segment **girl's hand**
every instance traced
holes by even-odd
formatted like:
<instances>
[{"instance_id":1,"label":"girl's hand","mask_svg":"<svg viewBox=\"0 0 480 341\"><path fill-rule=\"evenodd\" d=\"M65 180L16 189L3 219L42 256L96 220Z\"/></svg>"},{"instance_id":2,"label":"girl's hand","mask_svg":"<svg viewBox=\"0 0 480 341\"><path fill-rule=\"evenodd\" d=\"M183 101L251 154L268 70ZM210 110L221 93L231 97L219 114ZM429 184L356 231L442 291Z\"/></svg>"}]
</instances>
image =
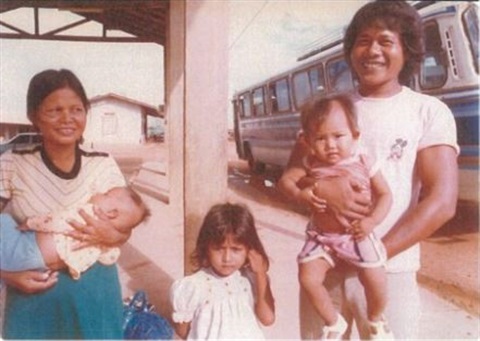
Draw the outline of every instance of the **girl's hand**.
<instances>
[{"instance_id":1,"label":"girl's hand","mask_svg":"<svg viewBox=\"0 0 480 341\"><path fill-rule=\"evenodd\" d=\"M107 246L119 246L125 243L129 238L131 233L123 233L118 231L102 210L94 206L95 213L98 218L87 214L82 208L79 212L80 216L84 219L85 224L80 223L77 221L69 221L70 225L74 228L74 231L68 232L65 234L80 241L75 249L78 249L89 246L100 244Z\"/></svg>"},{"instance_id":2,"label":"girl's hand","mask_svg":"<svg viewBox=\"0 0 480 341\"><path fill-rule=\"evenodd\" d=\"M1 271L0 276L8 285L24 293L29 294L33 294L37 293L42 292L50 288L56 284L58 280L58 272L47 271L43 272L39 271L31 271L11 272Z\"/></svg>"},{"instance_id":3,"label":"girl's hand","mask_svg":"<svg viewBox=\"0 0 480 341\"><path fill-rule=\"evenodd\" d=\"M250 269L253 273L255 278L254 282L255 288L254 292L256 293L255 308L255 313L259 321L266 326L273 324L275 320L275 307L273 295L270 286L268 275L267 276L268 266L267 261L263 258L261 254L254 250L250 250L248 253L248 258Z\"/></svg>"},{"instance_id":4,"label":"girl's hand","mask_svg":"<svg viewBox=\"0 0 480 341\"><path fill-rule=\"evenodd\" d=\"M255 274L263 274L267 273L268 269L268 265L266 261L261 254L257 252L258 251L251 249L253 250L249 250L248 255L248 259L251 271Z\"/></svg>"}]
</instances>

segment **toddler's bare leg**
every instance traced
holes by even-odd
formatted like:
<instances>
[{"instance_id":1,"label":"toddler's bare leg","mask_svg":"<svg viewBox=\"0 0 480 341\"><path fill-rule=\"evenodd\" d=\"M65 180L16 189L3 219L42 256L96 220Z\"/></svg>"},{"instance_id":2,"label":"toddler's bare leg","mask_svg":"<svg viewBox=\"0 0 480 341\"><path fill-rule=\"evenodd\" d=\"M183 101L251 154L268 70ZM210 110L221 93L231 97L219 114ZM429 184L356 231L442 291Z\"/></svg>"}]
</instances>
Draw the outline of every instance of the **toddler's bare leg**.
<instances>
[{"instance_id":1,"label":"toddler's bare leg","mask_svg":"<svg viewBox=\"0 0 480 341\"><path fill-rule=\"evenodd\" d=\"M338 313L333 304L328 292L323 284L324 282L327 271L331 268L330 264L322 258L318 258L304 263L299 263L299 281L302 287L306 292L310 299L312 304L317 312L325 321L327 325L333 325L337 321Z\"/></svg>"},{"instance_id":2,"label":"toddler's bare leg","mask_svg":"<svg viewBox=\"0 0 480 341\"><path fill-rule=\"evenodd\" d=\"M387 281L386 272L384 267L379 267L375 268L363 268L359 270L359 278L364 288L367 302L367 315L369 320L373 322L380 320L387 304Z\"/></svg>"},{"instance_id":3,"label":"toddler's bare leg","mask_svg":"<svg viewBox=\"0 0 480 341\"><path fill-rule=\"evenodd\" d=\"M38 246L40 250L45 263L48 268L52 270L58 270L66 267L66 266L59 256L56 250L56 246L54 241L53 234L49 233L37 232L35 233Z\"/></svg>"}]
</instances>

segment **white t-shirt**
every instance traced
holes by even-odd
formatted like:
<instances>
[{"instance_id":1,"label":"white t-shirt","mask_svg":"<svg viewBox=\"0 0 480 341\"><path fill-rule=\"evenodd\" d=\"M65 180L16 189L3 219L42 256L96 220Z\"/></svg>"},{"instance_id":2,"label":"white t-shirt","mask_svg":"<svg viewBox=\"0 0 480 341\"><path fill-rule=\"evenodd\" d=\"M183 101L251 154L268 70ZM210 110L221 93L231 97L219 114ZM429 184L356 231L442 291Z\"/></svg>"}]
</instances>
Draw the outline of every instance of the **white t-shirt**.
<instances>
[{"instance_id":1,"label":"white t-shirt","mask_svg":"<svg viewBox=\"0 0 480 341\"><path fill-rule=\"evenodd\" d=\"M450 109L442 102L434 97L415 92L404 86L401 92L389 98L365 98L358 95L353 96L357 111L363 152L381 163L381 172L386 179L392 191L393 205L388 215L384 220L375 230L379 237L383 237L409 208L417 203L420 187L420 183L415 170L416 153L425 148L437 145L449 145L458 150L455 121ZM420 258L419 245L417 244L388 261L387 269L391 272L410 271L417 271L420 266Z\"/></svg>"}]
</instances>

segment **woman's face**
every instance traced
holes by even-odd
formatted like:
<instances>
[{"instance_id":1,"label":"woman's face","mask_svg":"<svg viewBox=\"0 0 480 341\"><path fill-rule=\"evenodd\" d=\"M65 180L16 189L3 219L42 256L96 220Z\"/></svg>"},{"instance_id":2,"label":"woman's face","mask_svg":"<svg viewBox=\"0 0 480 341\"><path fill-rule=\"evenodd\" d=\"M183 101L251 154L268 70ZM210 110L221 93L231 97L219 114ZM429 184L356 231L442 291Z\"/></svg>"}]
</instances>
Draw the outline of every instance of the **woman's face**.
<instances>
[{"instance_id":1,"label":"woman's face","mask_svg":"<svg viewBox=\"0 0 480 341\"><path fill-rule=\"evenodd\" d=\"M59 146L74 145L81 139L86 125L86 110L79 96L71 88L62 88L53 92L44 99L37 111L35 123L42 134L45 145L55 145Z\"/></svg>"},{"instance_id":2,"label":"woman's face","mask_svg":"<svg viewBox=\"0 0 480 341\"><path fill-rule=\"evenodd\" d=\"M397 32L375 25L364 29L357 35L350 57L352 66L359 80L361 94L365 96L374 95L387 96L398 92L401 87L398 77L405 63L405 57L401 39Z\"/></svg>"}]
</instances>

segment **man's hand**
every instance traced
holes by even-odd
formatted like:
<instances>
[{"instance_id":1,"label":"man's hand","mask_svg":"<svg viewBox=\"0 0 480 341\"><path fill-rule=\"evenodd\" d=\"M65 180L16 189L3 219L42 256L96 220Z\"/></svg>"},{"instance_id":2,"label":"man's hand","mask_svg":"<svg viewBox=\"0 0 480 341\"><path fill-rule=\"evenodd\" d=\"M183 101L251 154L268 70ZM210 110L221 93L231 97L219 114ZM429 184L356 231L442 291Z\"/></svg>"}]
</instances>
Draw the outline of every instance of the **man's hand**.
<instances>
[{"instance_id":1,"label":"man's hand","mask_svg":"<svg viewBox=\"0 0 480 341\"><path fill-rule=\"evenodd\" d=\"M325 199L327 204L327 208L333 212L337 216L342 216L351 221L361 219L368 215L370 211L371 200L369 196L363 192L363 188L353 179L346 177L334 177L336 178L327 179L318 181L314 190L314 194L318 197Z\"/></svg>"},{"instance_id":2,"label":"man's hand","mask_svg":"<svg viewBox=\"0 0 480 341\"><path fill-rule=\"evenodd\" d=\"M13 287L22 292L28 294L33 294L37 293L42 292L50 288L56 284L58 280L58 272L47 271L43 272L39 271L31 271L11 272L1 271L0 276L9 286Z\"/></svg>"}]
</instances>

